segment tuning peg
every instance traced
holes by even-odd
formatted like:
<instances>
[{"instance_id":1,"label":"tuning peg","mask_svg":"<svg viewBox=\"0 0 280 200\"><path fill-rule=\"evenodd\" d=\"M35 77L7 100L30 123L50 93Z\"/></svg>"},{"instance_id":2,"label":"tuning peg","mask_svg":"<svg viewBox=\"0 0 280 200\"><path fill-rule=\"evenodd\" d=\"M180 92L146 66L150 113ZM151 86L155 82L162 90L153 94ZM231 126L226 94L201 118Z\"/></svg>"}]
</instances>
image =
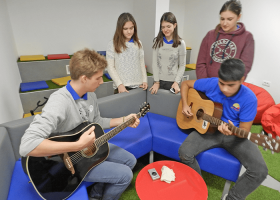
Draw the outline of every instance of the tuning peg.
<instances>
[{"instance_id":1,"label":"tuning peg","mask_svg":"<svg viewBox=\"0 0 280 200\"><path fill-rule=\"evenodd\" d=\"M262 131L261 134L264 135L264 131Z\"/></svg>"},{"instance_id":2,"label":"tuning peg","mask_svg":"<svg viewBox=\"0 0 280 200\"><path fill-rule=\"evenodd\" d=\"M274 154L274 151L271 151L272 154Z\"/></svg>"},{"instance_id":3,"label":"tuning peg","mask_svg":"<svg viewBox=\"0 0 280 200\"><path fill-rule=\"evenodd\" d=\"M267 151L267 148L264 147L263 150L266 151Z\"/></svg>"},{"instance_id":4,"label":"tuning peg","mask_svg":"<svg viewBox=\"0 0 280 200\"><path fill-rule=\"evenodd\" d=\"M277 134L276 138L277 142L279 140L279 136Z\"/></svg>"},{"instance_id":5,"label":"tuning peg","mask_svg":"<svg viewBox=\"0 0 280 200\"><path fill-rule=\"evenodd\" d=\"M268 135L269 138L272 138L272 134L270 132Z\"/></svg>"}]
</instances>

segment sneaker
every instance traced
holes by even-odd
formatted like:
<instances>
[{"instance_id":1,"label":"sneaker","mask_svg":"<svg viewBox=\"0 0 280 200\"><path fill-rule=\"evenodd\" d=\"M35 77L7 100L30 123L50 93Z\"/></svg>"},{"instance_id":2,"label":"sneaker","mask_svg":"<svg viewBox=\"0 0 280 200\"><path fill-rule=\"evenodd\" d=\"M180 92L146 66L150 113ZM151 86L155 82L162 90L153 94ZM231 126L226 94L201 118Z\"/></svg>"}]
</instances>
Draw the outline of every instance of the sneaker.
<instances>
[{"instance_id":1,"label":"sneaker","mask_svg":"<svg viewBox=\"0 0 280 200\"><path fill-rule=\"evenodd\" d=\"M225 194L222 200L226 200L226 199L228 195L229 194Z\"/></svg>"}]
</instances>

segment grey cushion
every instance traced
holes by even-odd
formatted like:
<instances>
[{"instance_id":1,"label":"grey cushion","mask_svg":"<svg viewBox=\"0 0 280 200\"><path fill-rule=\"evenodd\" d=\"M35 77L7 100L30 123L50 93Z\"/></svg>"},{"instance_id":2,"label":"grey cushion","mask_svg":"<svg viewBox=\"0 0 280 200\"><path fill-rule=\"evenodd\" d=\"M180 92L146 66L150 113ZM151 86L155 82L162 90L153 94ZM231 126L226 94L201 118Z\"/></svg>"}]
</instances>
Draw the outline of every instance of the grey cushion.
<instances>
[{"instance_id":1,"label":"grey cushion","mask_svg":"<svg viewBox=\"0 0 280 200\"><path fill-rule=\"evenodd\" d=\"M172 93L168 90L159 89L157 93L158 94L151 94L148 90L147 95L147 102L149 102L151 107L150 112L157 114L158 114L173 118L176 118L176 115L179 102L181 98L181 93L175 94Z\"/></svg>"},{"instance_id":2,"label":"grey cushion","mask_svg":"<svg viewBox=\"0 0 280 200\"><path fill-rule=\"evenodd\" d=\"M146 91L145 91L141 88L137 89L134 89L129 91L129 93L122 93L116 94L101 98L98 99L98 103L101 117L115 118L120 117L127 115L131 113L138 113L139 111L140 106L145 102L146 102Z\"/></svg>"},{"instance_id":3,"label":"grey cushion","mask_svg":"<svg viewBox=\"0 0 280 200\"><path fill-rule=\"evenodd\" d=\"M0 125L1 126L5 127L9 133L11 141L15 156L16 160L17 160L21 157L19 153L19 148L21 140L22 137L25 132L25 131L33 120L34 116L30 116L32 117L29 117L5 123Z\"/></svg>"},{"instance_id":4,"label":"grey cushion","mask_svg":"<svg viewBox=\"0 0 280 200\"><path fill-rule=\"evenodd\" d=\"M11 143L7 130L3 127L0 127L0 175L0 199L7 199L9 191L10 184L13 171L15 162L16 161L15 157Z\"/></svg>"}]
</instances>

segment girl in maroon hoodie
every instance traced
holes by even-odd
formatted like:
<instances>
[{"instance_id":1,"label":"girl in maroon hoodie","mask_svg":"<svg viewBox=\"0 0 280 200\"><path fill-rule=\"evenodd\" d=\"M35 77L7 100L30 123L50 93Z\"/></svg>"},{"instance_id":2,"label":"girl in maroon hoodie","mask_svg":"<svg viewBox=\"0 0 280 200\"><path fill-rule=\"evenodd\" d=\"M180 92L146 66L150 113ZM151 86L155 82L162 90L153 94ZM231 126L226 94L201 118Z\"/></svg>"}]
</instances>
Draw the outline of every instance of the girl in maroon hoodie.
<instances>
[{"instance_id":1,"label":"girl in maroon hoodie","mask_svg":"<svg viewBox=\"0 0 280 200\"><path fill-rule=\"evenodd\" d=\"M228 0L222 7L220 11L220 24L217 25L216 29L209 31L203 40L200 48L196 66L196 71L197 79L213 77L218 77L218 71L222 62L226 59L231 58L237 58L241 59L244 63L246 68L245 71L245 78L251 69L254 55L254 40L252 34L246 30L244 24L240 22L238 22L241 16L241 2L234 0Z\"/></svg>"}]
</instances>

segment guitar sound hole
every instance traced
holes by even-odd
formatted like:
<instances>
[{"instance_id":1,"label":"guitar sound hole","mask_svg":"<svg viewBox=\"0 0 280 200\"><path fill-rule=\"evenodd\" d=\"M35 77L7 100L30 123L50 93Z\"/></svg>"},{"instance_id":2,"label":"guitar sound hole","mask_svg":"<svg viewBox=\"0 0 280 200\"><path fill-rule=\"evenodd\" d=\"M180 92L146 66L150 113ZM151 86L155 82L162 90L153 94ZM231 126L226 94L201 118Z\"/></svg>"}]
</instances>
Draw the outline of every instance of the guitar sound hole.
<instances>
[{"instance_id":1,"label":"guitar sound hole","mask_svg":"<svg viewBox=\"0 0 280 200\"><path fill-rule=\"evenodd\" d=\"M202 115L203 117L204 111L201 109L199 109L196 114L198 120L202 120Z\"/></svg>"}]
</instances>

